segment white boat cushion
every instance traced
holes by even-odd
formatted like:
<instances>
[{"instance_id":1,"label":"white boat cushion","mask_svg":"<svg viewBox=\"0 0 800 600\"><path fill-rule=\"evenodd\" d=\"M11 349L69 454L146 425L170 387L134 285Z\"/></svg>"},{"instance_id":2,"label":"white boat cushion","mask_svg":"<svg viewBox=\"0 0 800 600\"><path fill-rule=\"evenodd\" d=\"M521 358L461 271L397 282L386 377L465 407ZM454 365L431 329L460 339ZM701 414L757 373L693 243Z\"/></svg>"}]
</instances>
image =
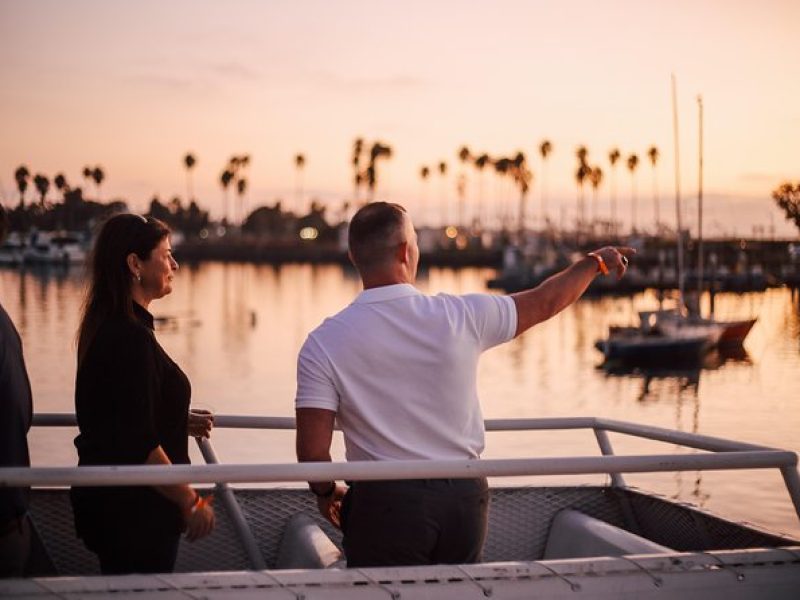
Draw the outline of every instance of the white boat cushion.
<instances>
[{"instance_id":1,"label":"white boat cushion","mask_svg":"<svg viewBox=\"0 0 800 600\"><path fill-rule=\"evenodd\" d=\"M673 553L674 550L600 520L594 518L574 510L567 509L559 512L552 521L544 553L543 559L581 558L603 556L619 556L637 554L652 554Z\"/></svg>"}]
</instances>

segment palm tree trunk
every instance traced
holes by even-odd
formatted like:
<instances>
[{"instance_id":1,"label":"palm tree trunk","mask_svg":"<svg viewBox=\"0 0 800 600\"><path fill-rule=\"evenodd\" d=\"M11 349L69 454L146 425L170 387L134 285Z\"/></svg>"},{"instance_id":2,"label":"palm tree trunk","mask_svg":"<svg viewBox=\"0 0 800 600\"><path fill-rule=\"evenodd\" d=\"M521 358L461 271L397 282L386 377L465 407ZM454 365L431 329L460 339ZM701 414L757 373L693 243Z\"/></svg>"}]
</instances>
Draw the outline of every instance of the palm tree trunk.
<instances>
[{"instance_id":1,"label":"palm tree trunk","mask_svg":"<svg viewBox=\"0 0 800 600\"><path fill-rule=\"evenodd\" d=\"M658 189L657 174L654 167L653 176L653 187L654 209L656 232L660 231L660 211Z\"/></svg>"}]
</instances>

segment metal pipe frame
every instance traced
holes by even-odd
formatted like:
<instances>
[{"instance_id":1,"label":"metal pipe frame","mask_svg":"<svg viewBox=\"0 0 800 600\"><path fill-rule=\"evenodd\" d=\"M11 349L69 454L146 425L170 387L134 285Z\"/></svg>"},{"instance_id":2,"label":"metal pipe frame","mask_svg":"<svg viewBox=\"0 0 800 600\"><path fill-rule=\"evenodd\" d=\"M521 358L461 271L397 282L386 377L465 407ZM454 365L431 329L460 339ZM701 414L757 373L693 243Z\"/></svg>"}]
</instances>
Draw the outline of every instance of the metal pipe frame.
<instances>
[{"instance_id":1,"label":"metal pipe frame","mask_svg":"<svg viewBox=\"0 0 800 600\"><path fill-rule=\"evenodd\" d=\"M711 451L720 452L740 450L776 450L774 448L693 433L682 432L651 426L593 417L571 418L496 419L485 419L486 431L558 430L577 429L600 429ZM214 419L214 426L221 428L236 428L290 430L295 429L295 419L291 417L216 415ZM78 426L75 415L68 413L44 413L34 415L33 425L49 427Z\"/></svg>"},{"instance_id":2,"label":"metal pipe frame","mask_svg":"<svg viewBox=\"0 0 800 600\"><path fill-rule=\"evenodd\" d=\"M253 465L159 466L119 466L64 468L0 468L0 486L117 485L154 485L193 482L202 483L293 482L336 479L357 480L435 478L439 477L466 478L485 476L529 476L610 473L614 485L625 486L620 473L769 468L780 469L797 514L800 519L800 476L797 469L797 453L737 441L602 418L582 417L578 418L498 419L485 421L486 431L593 429L603 457L562 457L538 459L435 461L411 461ZM715 454L615 456L608 439L607 431L709 451ZM295 420L289 417L234 416L215 415L215 428L295 429ZM75 426L78 422L73 414L36 414L32 423L36 426Z\"/></svg>"},{"instance_id":3,"label":"metal pipe frame","mask_svg":"<svg viewBox=\"0 0 800 600\"><path fill-rule=\"evenodd\" d=\"M326 462L256 464L160 465L57 467L9 467L0 469L0 486L99 486L166 485L181 483L234 483L299 482L332 480L359 480L528 476L739 469L784 468L796 466L797 458L795 452L768 450L727 452L718 454L602 456L508 459Z\"/></svg>"},{"instance_id":4,"label":"metal pipe frame","mask_svg":"<svg viewBox=\"0 0 800 600\"><path fill-rule=\"evenodd\" d=\"M215 482L216 493L221 499L232 522L233 527L238 534L243 547L253 569L258 570L267 570L267 564L260 551L256 540L247 522L242 510L231 489L227 483ZM207 464L220 464L212 445L207 438L195 438L203 457Z\"/></svg>"}]
</instances>

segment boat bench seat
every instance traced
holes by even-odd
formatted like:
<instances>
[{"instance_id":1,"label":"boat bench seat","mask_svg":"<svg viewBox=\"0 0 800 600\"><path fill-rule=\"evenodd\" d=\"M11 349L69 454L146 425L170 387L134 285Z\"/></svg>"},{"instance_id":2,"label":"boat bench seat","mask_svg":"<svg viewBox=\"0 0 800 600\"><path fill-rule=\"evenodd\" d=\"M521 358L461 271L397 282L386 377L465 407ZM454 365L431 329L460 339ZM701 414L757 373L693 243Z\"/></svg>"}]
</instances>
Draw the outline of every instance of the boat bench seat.
<instances>
[{"instance_id":1,"label":"boat bench seat","mask_svg":"<svg viewBox=\"0 0 800 600\"><path fill-rule=\"evenodd\" d=\"M672 553L674 550L595 518L575 510L567 509L561 511L553 518L547 540L543 559L584 558L602 556L619 556L637 554L651 554Z\"/></svg>"},{"instance_id":2,"label":"boat bench seat","mask_svg":"<svg viewBox=\"0 0 800 600\"><path fill-rule=\"evenodd\" d=\"M342 568L346 566L342 553L317 523L308 515L304 513L299 513L288 519L281 541L275 567L279 569L309 569Z\"/></svg>"},{"instance_id":3,"label":"boat bench seat","mask_svg":"<svg viewBox=\"0 0 800 600\"><path fill-rule=\"evenodd\" d=\"M672 549L575 510L567 509L559 512L552 521L543 556L543 560L590 557L672 553ZM281 540L275 569L311 569L344 568L346 563L342 553L312 517L304 513L298 513L288 520Z\"/></svg>"}]
</instances>

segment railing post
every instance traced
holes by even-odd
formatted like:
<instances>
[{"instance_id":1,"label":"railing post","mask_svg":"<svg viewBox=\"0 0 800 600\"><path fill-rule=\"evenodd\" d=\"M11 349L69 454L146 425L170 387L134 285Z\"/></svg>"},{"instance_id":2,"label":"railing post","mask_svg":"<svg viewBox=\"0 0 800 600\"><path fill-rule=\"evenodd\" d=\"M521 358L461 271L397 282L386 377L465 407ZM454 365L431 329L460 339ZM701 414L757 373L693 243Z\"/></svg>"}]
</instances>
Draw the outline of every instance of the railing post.
<instances>
[{"instance_id":1,"label":"railing post","mask_svg":"<svg viewBox=\"0 0 800 600\"><path fill-rule=\"evenodd\" d=\"M604 456L613 456L614 452L608 436L606 430L593 427L594 433L601 451ZM624 488L626 485L623 476L618 473L610 473L612 484L613 487Z\"/></svg>"},{"instance_id":2,"label":"railing post","mask_svg":"<svg viewBox=\"0 0 800 600\"><path fill-rule=\"evenodd\" d=\"M258 544L230 487L227 483L215 483L216 491L219 495L232 521L233 526L238 535L250 562L254 570L266 570L267 566L258 546ZM196 440L200 450L207 464L219 464L216 454L209 440L198 436Z\"/></svg>"},{"instance_id":3,"label":"railing post","mask_svg":"<svg viewBox=\"0 0 800 600\"><path fill-rule=\"evenodd\" d=\"M787 466L780 469L796 512L800 519L800 475L797 468Z\"/></svg>"}]
</instances>

